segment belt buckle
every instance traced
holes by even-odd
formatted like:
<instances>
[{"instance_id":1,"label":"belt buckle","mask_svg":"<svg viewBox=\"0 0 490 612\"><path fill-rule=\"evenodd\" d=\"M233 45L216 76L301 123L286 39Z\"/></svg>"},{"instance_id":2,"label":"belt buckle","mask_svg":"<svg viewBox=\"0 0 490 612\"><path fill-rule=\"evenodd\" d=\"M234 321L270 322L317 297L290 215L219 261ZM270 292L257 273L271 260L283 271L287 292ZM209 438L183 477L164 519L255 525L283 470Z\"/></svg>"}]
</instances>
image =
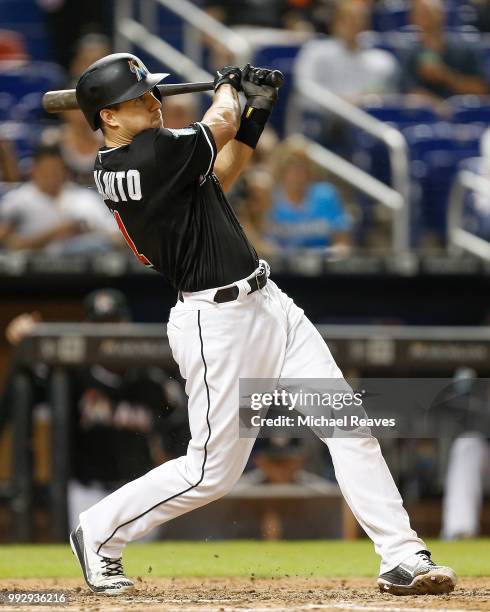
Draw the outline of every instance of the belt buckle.
<instances>
[{"instance_id":1,"label":"belt buckle","mask_svg":"<svg viewBox=\"0 0 490 612\"><path fill-rule=\"evenodd\" d=\"M260 276L265 272L265 270L261 271L251 279L251 281L255 281L255 287L252 286L252 282L249 282L250 286L251 284L251 288L250 291L246 294L248 295L257 290L260 290L259 277Z\"/></svg>"}]
</instances>

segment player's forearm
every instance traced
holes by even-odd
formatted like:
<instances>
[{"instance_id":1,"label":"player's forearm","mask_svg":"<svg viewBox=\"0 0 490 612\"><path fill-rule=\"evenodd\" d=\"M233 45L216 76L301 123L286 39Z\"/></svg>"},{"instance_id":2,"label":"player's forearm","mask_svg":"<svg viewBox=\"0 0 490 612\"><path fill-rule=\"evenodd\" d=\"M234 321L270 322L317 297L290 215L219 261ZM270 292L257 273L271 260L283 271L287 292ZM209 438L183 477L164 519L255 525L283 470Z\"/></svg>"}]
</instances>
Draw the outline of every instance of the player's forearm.
<instances>
[{"instance_id":1,"label":"player's forearm","mask_svg":"<svg viewBox=\"0 0 490 612\"><path fill-rule=\"evenodd\" d=\"M241 112L240 103L237 91L229 85L221 85L215 93L213 104L204 115L202 122L210 128L214 138L218 152L230 141L234 138L239 128Z\"/></svg>"},{"instance_id":2,"label":"player's forearm","mask_svg":"<svg viewBox=\"0 0 490 612\"><path fill-rule=\"evenodd\" d=\"M489 88L483 79L477 76L466 76L460 73L452 72L447 76L447 84L455 94L460 94L485 95L489 93Z\"/></svg>"},{"instance_id":3,"label":"player's forearm","mask_svg":"<svg viewBox=\"0 0 490 612\"><path fill-rule=\"evenodd\" d=\"M223 191L228 191L240 175L249 162L254 150L249 146L235 139L228 142L218 155L214 167L214 173L219 178Z\"/></svg>"}]
</instances>

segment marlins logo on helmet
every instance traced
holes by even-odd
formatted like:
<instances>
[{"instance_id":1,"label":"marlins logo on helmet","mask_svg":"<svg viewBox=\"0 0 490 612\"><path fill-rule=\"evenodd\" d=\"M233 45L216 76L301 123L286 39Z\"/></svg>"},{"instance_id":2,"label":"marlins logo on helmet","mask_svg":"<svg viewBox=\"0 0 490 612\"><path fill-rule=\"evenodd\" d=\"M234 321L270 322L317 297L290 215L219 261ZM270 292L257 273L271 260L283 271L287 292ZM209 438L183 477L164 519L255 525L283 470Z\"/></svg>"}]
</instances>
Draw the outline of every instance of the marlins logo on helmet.
<instances>
[{"instance_id":1,"label":"marlins logo on helmet","mask_svg":"<svg viewBox=\"0 0 490 612\"><path fill-rule=\"evenodd\" d=\"M145 78L148 73L148 71L145 66L141 63L139 63L134 59L129 59L128 62L131 72L135 73L138 81L140 81Z\"/></svg>"}]
</instances>

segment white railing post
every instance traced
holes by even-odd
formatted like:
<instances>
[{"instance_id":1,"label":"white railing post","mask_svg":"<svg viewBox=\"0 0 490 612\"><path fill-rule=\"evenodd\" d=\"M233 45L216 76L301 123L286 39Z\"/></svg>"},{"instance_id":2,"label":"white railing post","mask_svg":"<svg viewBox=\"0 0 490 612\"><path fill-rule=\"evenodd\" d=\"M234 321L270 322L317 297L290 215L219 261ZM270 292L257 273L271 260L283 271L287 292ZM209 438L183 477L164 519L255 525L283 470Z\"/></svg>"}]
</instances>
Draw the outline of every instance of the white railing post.
<instances>
[{"instance_id":1,"label":"white railing post","mask_svg":"<svg viewBox=\"0 0 490 612\"><path fill-rule=\"evenodd\" d=\"M132 52L132 48L130 43L122 33L121 30L121 24L126 20L132 17L133 0L116 0L114 10L114 48L115 52ZM153 0L147 0L150 2Z\"/></svg>"},{"instance_id":2,"label":"white railing post","mask_svg":"<svg viewBox=\"0 0 490 612\"><path fill-rule=\"evenodd\" d=\"M463 220L464 198L465 192L469 191L483 195L485 197L490 197L490 179L479 175L469 170L461 170L457 176L454 182L450 193L448 211L448 228L447 232L448 248L452 253L461 253L461 251L466 251L486 261L490 261L490 242L471 233L463 228Z\"/></svg>"},{"instance_id":3,"label":"white railing post","mask_svg":"<svg viewBox=\"0 0 490 612\"><path fill-rule=\"evenodd\" d=\"M306 100L312 108L319 108L328 112L365 131L385 144L388 150L392 175L393 188L401 195L403 202L402 208L396 211L394 218L394 233L393 242L395 251L400 252L410 251L410 182L408 152L407 144L401 132L393 127L380 121L312 80L300 78L296 80L295 85L296 90L301 98Z\"/></svg>"}]
</instances>

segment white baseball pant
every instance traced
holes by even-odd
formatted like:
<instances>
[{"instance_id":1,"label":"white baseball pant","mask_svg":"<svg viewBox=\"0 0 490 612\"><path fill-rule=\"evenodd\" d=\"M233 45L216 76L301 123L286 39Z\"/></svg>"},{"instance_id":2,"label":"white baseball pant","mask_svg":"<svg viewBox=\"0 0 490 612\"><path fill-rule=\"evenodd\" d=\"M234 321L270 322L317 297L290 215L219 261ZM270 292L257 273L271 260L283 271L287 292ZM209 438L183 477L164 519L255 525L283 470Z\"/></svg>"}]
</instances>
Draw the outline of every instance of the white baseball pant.
<instances>
[{"instance_id":1,"label":"white baseball pant","mask_svg":"<svg viewBox=\"0 0 490 612\"><path fill-rule=\"evenodd\" d=\"M183 294L184 300L172 308L167 329L171 349L186 384L191 439L185 456L165 463L119 489L80 515L86 543L98 553L110 557L120 557L124 546L129 542L140 538L156 526L219 498L230 491L245 468L254 440L238 438L239 378L338 378L343 376L322 337L300 308L270 280L264 288L248 295L251 287L245 278L236 282L240 294L235 301L218 304L213 301L216 289ZM378 441L373 438L331 438L325 440L332 456L336 477L344 497L361 526L374 543L376 552L381 556L381 572L388 571L416 552L427 547L411 528L399 493L381 453Z\"/></svg>"},{"instance_id":2,"label":"white baseball pant","mask_svg":"<svg viewBox=\"0 0 490 612\"><path fill-rule=\"evenodd\" d=\"M475 537L479 532L480 515L484 493L490 491L490 443L477 432L468 432L454 440L450 450L443 502L443 517L442 538L451 539L462 537Z\"/></svg>"}]
</instances>

